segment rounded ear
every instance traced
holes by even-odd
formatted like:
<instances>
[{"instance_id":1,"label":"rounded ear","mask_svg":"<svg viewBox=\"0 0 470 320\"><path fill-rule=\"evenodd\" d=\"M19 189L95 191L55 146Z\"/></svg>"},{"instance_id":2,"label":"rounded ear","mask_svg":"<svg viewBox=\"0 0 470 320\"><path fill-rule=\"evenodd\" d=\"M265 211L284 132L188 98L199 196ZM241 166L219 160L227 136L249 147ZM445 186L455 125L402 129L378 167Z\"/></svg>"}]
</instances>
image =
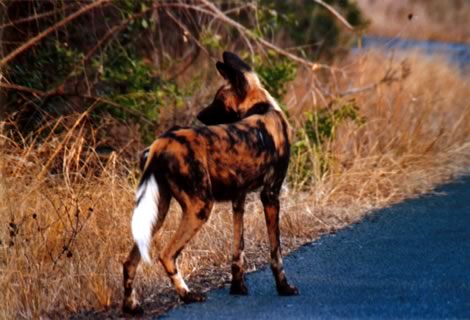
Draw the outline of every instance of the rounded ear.
<instances>
[{"instance_id":1,"label":"rounded ear","mask_svg":"<svg viewBox=\"0 0 470 320\"><path fill-rule=\"evenodd\" d=\"M236 54L231 52L227 51L223 52L223 59L224 63L232 68L241 72L248 72L252 71L251 67L237 55Z\"/></svg>"},{"instance_id":2,"label":"rounded ear","mask_svg":"<svg viewBox=\"0 0 470 320\"><path fill-rule=\"evenodd\" d=\"M222 62L218 61L216 64L216 67L219 73L223 78L227 80L229 79L228 74L229 76L229 71L227 66Z\"/></svg>"},{"instance_id":3,"label":"rounded ear","mask_svg":"<svg viewBox=\"0 0 470 320\"><path fill-rule=\"evenodd\" d=\"M243 73L239 72L235 77L230 80L230 82L232 85L236 93L240 100L244 100L246 98L248 90L248 83Z\"/></svg>"},{"instance_id":4,"label":"rounded ear","mask_svg":"<svg viewBox=\"0 0 470 320\"><path fill-rule=\"evenodd\" d=\"M246 80L245 76L241 70L235 69L230 65L221 62L217 62L216 67L218 71L225 79L229 81L238 96L241 100L245 99L247 93L248 87L248 83Z\"/></svg>"}]
</instances>

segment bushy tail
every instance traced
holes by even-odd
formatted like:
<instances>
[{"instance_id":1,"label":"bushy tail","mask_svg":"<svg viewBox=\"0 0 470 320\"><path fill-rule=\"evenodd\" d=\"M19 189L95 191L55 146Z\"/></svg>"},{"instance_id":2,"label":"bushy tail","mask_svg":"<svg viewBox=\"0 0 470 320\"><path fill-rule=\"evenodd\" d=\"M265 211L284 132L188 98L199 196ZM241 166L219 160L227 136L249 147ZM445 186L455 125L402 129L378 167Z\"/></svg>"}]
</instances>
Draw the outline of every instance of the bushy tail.
<instances>
[{"instance_id":1,"label":"bushy tail","mask_svg":"<svg viewBox=\"0 0 470 320\"><path fill-rule=\"evenodd\" d=\"M149 248L152 238L152 230L158 219L158 210L159 192L158 185L153 172L145 172L136 193L136 205L133 213L132 222L132 231L133 237L139 249L142 259L146 262L150 262Z\"/></svg>"}]
</instances>

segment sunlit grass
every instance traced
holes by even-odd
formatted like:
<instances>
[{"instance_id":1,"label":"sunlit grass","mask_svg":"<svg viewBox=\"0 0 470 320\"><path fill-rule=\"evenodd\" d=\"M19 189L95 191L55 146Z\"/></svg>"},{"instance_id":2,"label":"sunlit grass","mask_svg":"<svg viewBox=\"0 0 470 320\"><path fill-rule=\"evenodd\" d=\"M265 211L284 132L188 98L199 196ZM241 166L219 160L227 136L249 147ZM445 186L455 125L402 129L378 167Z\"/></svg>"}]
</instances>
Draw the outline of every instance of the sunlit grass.
<instances>
[{"instance_id":1,"label":"sunlit grass","mask_svg":"<svg viewBox=\"0 0 470 320\"><path fill-rule=\"evenodd\" d=\"M95 152L95 133L87 124L87 113L63 120L68 130L46 135L56 123L46 124L41 134L43 143L37 144L34 136L11 140L17 131L7 123L3 123L0 138L0 284L0 318L34 318L54 314L65 315L89 309L99 310L119 305L122 298L122 263L131 247L130 220L139 171L117 152L104 156ZM315 184L296 187L292 183L300 172L292 171L282 197L282 236L287 248L291 249L322 234L345 226L360 219L369 211L430 190L435 186L465 171L470 159L470 127L469 82L444 63L415 55L407 58L406 74L400 80L342 99L353 99L364 122L360 124L347 120L338 127L334 139L319 148L309 148L292 158L291 167L308 160L318 163L320 158L328 159L327 170L312 169L308 173ZM187 278L201 270L222 270L226 273L231 250L232 219L229 205L219 204L212 213L210 220L182 255L178 264ZM337 88L361 87L380 79L386 68L402 68L403 59L393 62L378 52L354 57L343 63L345 75L336 82ZM246 247L249 270L268 258L266 229L259 201L254 195L246 206ZM286 100L294 123L302 123L302 114L323 102L314 97L300 77L293 84ZM135 286L146 301L169 284L161 265L141 266ZM179 221L180 209L174 204L166 222L153 244L153 257L167 243Z\"/></svg>"}]
</instances>

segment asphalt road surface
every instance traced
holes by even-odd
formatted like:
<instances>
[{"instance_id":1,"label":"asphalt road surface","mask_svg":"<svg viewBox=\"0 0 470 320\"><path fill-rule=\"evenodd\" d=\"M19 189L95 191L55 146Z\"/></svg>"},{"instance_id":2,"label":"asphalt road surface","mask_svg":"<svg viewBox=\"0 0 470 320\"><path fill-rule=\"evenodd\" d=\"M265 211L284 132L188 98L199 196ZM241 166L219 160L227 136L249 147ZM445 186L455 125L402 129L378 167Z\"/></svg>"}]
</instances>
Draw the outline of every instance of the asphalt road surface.
<instances>
[{"instance_id":1,"label":"asphalt road surface","mask_svg":"<svg viewBox=\"0 0 470 320\"><path fill-rule=\"evenodd\" d=\"M413 319L431 319L453 318L470 319L470 176L436 189L437 193L406 201L389 208L377 211L359 223L303 247L285 259L285 266L288 277L300 289L300 295L293 297L280 297L276 293L272 276L269 267L248 275L247 280L250 292L248 296L230 296L227 288L211 291L206 303L186 305L170 311L163 317L170 319L313 319L317 318L392 319L400 318Z\"/></svg>"}]
</instances>

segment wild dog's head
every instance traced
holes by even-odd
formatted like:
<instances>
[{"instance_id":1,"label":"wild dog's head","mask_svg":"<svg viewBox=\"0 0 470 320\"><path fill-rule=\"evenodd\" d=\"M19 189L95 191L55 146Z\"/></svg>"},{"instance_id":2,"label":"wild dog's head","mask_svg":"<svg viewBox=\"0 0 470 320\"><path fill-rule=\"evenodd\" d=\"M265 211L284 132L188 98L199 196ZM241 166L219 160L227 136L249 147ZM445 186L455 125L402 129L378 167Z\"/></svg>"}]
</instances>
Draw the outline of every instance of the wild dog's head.
<instances>
[{"instance_id":1,"label":"wild dog's head","mask_svg":"<svg viewBox=\"0 0 470 320\"><path fill-rule=\"evenodd\" d=\"M272 97L262 86L258 77L248 64L235 54L230 52L223 52L223 62L217 62L216 65L218 71L227 82L218 90L212 103L198 114L197 117L200 121L207 125L230 123L238 121L252 114L260 114L264 113L271 108L279 108L276 102Z\"/></svg>"}]
</instances>

